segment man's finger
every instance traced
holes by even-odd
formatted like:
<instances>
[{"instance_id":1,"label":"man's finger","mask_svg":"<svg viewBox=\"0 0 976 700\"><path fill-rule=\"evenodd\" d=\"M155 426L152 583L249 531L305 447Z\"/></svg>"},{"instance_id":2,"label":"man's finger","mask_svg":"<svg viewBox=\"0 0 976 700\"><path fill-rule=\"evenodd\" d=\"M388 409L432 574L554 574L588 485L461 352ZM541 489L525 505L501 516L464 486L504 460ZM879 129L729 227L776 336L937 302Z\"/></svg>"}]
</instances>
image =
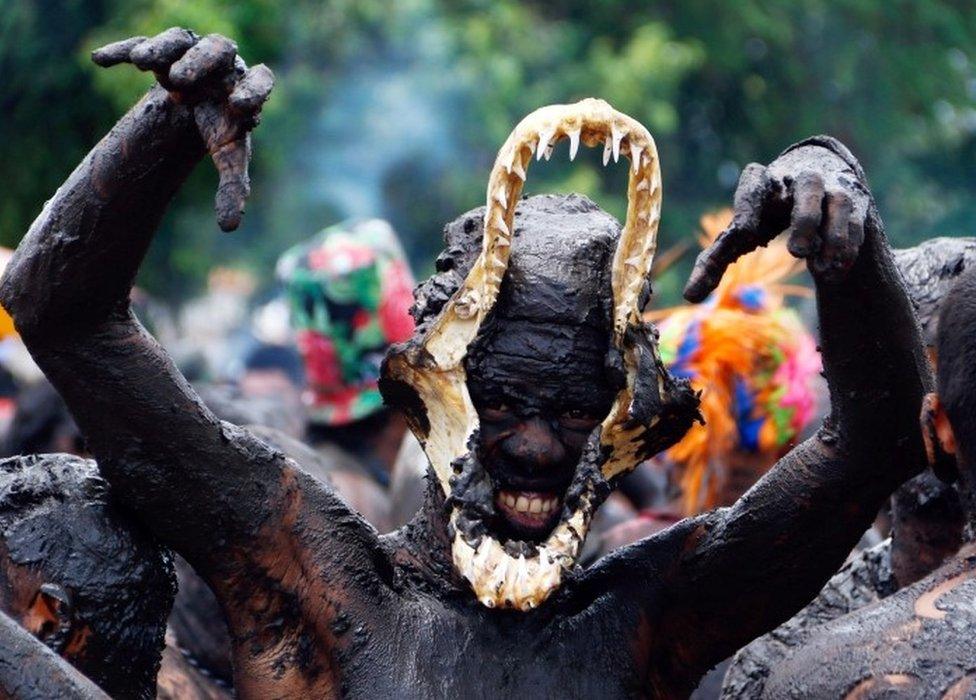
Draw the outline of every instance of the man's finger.
<instances>
[{"instance_id":1,"label":"man's finger","mask_svg":"<svg viewBox=\"0 0 976 700\"><path fill-rule=\"evenodd\" d=\"M734 198L733 223L705 250L697 258L684 291L685 298L692 303L700 302L714 290L728 266L742 255L769 241L762 239L758 232L764 205L772 189L772 184L766 168L753 162L742 171Z\"/></svg>"},{"instance_id":2,"label":"man's finger","mask_svg":"<svg viewBox=\"0 0 976 700\"><path fill-rule=\"evenodd\" d=\"M215 199L215 207L218 224L223 231L232 231L238 227L244 212L246 199L249 194L249 184L248 163L250 156L250 135L246 133L243 138L231 142L215 150L211 155L219 174L219 184Z\"/></svg>"},{"instance_id":3,"label":"man's finger","mask_svg":"<svg viewBox=\"0 0 976 700\"><path fill-rule=\"evenodd\" d=\"M274 85L275 78L273 72L262 63L249 69L244 76L237 84L229 97L230 106L237 112L246 113L255 113L267 99Z\"/></svg>"},{"instance_id":4,"label":"man's finger","mask_svg":"<svg viewBox=\"0 0 976 700\"><path fill-rule=\"evenodd\" d=\"M771 189L771 181L766 167L756 163L751 163L746 166L741 173L733 199L733 222L740 229L751 231L755 231L758 227L763 208Z\"/></svg>"},{"instance_id":5,"label":"man's finger","mask_svg":"<svg viewBox=\"0 0 976 700\"><path fill-rule=\"evenodd\" d=\"M93 51L91 56L94 63L99 66L104 67L110 67L125 62L129 62L133 49L147 40L145 36L138 36L111 43Z\"/></svg>"},{"instance_id":6,"label":"man's finger","mask_svg":"<svg viewBox=\"0 0 976 700\"><path fill-rule=\"evenodd\" d=\"M859 249L851 235L863 238L863 230L856 225L851 227L853 204L849 195L842 191L828 191L825 197L824 214L821 238L821 248L810 260L810 269L813 274L829 281L841 280L856 260Z\"/></svg>"},{"instance_id":7,"label":"man's finger","mask_svg":"<svg viewBox=\"0 0 976 700\"><path fill-rule=\"evenodd\" d=\"M177 27L172 27L149 39L133 49L131 56L131 61L134 65L142 70L150 70L164 73L198 41L198 37L191 31Z\"/></svg>"},{"instance_id":8,"label":"man's finger","mask_svg":"<svg viewBox=\"0 0 976 700\"><path fill-rule=\"evenodd\" d=\"M857 249L849 238L849 226L853 209L853 203L850 196L846 192L840 191L831 191L826 194L824 232L822 246L822 253L825 260L830 262L832 267L840 270L847 269L857 256Z\"/></svg>"},{"instance_id":9,"label":"man's finger","mask_svg":"<svg viewBox=\"0 0 976 700\"><path fill-rule=\"evenodd\" d=\"M738 228L734 222L706 249L699 254L684 290L684 298L690 302L695 303L703 301L717 286L728 266L741 256L753 250L768 241L760 241L755 232Z\"/></svg>"},{"instance_id":10,"label":"man's finger","mask_svg":"<svg viewBox=\"0 0 976 700\"><path fill-rule=\"evenodd\" d=\"M825 192L823 178L815 172L806 171L798 175L793 184L793 205L788 243L788 250L794 256L804 258L810 256L818 250L819 246L818 232L822 217L822 205Z\"/></svg>"},{"instance_id":11,"label":"man's finger","mask_svg":"<svg viewBox=\"0 0 976 700\"><path fill-rule=\"evenodd\" d=\"M185 89L196 87L200 82L213 75L218 75L230 70L233 66L237 50L236 44L223 36L212 34L203 38L188 50L169 70L169 79L175 87Z\"/></svg>"}]
</instances>

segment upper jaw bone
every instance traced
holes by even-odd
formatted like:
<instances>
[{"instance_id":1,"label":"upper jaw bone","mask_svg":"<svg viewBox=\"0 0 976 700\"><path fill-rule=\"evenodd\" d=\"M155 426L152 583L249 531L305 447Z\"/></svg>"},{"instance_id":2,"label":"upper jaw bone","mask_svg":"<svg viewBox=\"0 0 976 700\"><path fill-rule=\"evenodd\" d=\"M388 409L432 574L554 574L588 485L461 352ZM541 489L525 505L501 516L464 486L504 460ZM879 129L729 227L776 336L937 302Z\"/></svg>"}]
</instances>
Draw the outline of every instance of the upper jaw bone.
<instances>
[{"instance_id":1,"label":"upper jaw bone","mask_svg":"<svg viewBox=\"0 0 976 700\"><path fill-rule=\"evenodd\" d=\"M641 156L654 151L650 146L653 142L649 133L639 122L615 110L603 100L589 98L574 104L545 106L528 115L517 125L500 151L490 181L487 218L493 218L491 210L494 203L507 215L514 212L513 203L519 198L526 176L526 169L530 160L548 159L558 141L570 139L569 156L572 161L575 157L581 141L591 146L601 143L605 144L603 160L606 166L611 156L617 162L621 153L630 157L632 173L641 180L647 179L651 172L644 172L647 162ZM506 225L511 226L510 216L506 216ZM646 184L637 191L647 191Z\"/></svg>"}]
</instances>

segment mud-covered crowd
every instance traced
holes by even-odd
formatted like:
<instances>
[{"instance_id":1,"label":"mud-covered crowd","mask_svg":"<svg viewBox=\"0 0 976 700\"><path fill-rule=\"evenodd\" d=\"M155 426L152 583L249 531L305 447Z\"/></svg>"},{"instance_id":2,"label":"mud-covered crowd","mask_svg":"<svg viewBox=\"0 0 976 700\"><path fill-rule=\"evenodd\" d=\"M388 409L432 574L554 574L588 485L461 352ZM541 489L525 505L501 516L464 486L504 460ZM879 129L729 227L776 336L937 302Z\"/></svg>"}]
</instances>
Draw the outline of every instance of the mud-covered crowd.
<instances>
[{"instance_id":1,"label":"mud-covered crowd","mask_svg":"<svg viewBox=\"0 0 976 700\"><path fill-rule=\"evenodd\" d=\"M177 29L107 45L92 56L101 67L124 63L155 73L157 83L96 146L52 197L8 262L0 286L0 421L0 696L14 698L571 697L976 698L976 240L940 237L909 250L891 250L865 174L852 152L830 136L813 136L743 170L730 210L702 218L702 245L679 308L660 308L651 285L663 179L653 139L643 126L599 100L544 107L517 124L491 170L485 204L447 224L434 275L417 285L395 232L381 219L340 223L282 254L276 269L279 297L258 307L239 275L216 272L210 294L189 307L172 332L133 282L168 203L207 154L218 168L217 220L226 231L239 225L249 188L250 134L275 83L268 67L247 67L230 39ZM628 162L628 211L623 225L582 195L520 197L530 163L553 156L561 143L603 148L603 159Z\"/></svg>"}]
</instances>

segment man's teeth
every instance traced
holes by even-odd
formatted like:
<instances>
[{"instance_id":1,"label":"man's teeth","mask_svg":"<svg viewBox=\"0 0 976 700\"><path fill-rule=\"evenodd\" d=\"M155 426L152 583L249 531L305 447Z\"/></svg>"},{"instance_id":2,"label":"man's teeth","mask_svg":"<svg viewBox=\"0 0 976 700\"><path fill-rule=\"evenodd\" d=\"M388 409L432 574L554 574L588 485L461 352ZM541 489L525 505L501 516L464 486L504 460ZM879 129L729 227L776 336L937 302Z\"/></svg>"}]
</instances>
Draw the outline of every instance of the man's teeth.
<instances>
[{"instance_id":1,"label":"man's teeth","mask_svg":"<svg viewBox=\"0 0 976 700\"><path fill-rule=\"evenodd\" d=\"M509 509L522 514L549 514L557 508L559 503L559 498L555 496L530 496L516 492L501 492L498 497L498 501Z\"/></svg>"}]
</instances>

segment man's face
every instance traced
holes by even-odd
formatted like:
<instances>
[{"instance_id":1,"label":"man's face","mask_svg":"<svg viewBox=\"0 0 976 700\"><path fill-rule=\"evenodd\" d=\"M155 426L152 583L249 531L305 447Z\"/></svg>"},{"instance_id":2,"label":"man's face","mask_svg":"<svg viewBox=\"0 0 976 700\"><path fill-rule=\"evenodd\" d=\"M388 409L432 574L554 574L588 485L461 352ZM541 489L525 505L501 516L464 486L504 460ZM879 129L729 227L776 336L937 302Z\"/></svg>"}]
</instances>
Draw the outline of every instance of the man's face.
<instances>
[{"instance_id":1,"label":"man's face","mask_svg":"<svg viewBox=\"0 0 976 700\"><path fill-rule=\"evenodd\" d=\"M57 583L50 582L37 567L18 564L11 559L6 547L0 547L0 608L46 645L73 663L84 655L86 639L91 631L86 626L74 624L71 592Z\"/></svg>"},{"instance_id":2,"label":"man's face","mask_svg":"<svg viewBox=\"0 0 976 700\"><path fill-rule=\"evenodd\" d=\"M491 479L497 519L489 526L503 539L542 541L557 523L566 491L572 481L584 447L591 434L609 412L614 394L605 377L606 335L590 327L515 320L501 322L487 343L488 349L471 369L467 382L481 425L478 457Z\"/></svg>"}]
</instances>

